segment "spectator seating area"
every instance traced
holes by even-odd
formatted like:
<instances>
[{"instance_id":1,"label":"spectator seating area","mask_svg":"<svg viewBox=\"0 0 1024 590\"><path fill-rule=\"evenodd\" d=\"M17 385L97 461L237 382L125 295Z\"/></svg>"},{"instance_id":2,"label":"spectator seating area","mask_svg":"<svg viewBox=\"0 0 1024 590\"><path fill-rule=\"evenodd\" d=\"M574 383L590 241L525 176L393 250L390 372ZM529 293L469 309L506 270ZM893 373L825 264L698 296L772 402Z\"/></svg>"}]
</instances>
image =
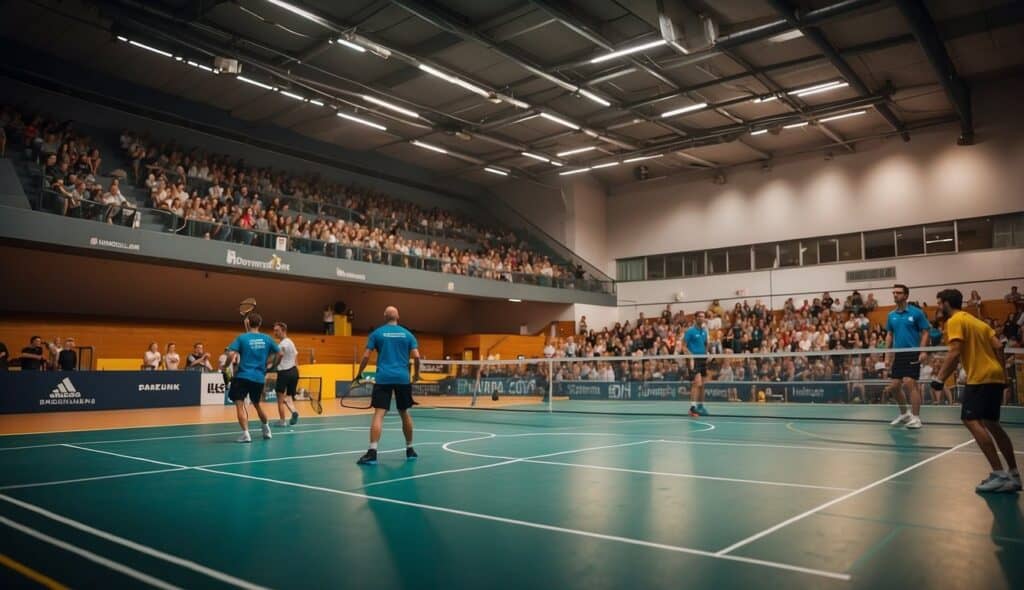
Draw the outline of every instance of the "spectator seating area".
<instances>
[{"instance_id":1,"label":"spectator seating area","mask_svg":"<svg viewBox=\"0 0 1024 590\"><path fill-rule=\"evenodd\" d=\"M233 155L208 153L199 147L158 140L140 130L124 130L118 133L0 105L0 122L8 141L7 155L15 160L22 182L35 208L69 216L206 239L276 248L280 237L287 237L287 248L294 251L524 284L593 290L608 289L607 285L586 275L582 267L554 258L541 244L531 244L515 232L479 222L451 210L424 207L373 190L331 182L317 176L251 166Z\"/></svg>"}]
</instances>

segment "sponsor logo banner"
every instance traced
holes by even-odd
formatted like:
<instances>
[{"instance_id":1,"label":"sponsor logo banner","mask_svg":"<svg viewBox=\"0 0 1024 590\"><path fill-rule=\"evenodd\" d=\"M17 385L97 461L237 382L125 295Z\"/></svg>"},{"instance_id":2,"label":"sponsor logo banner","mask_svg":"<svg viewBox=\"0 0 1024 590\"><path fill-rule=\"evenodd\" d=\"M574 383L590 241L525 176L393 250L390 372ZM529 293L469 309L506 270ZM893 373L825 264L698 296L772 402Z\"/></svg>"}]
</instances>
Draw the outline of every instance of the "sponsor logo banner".
<instances>
[{"instance_id":1,"label":"sponsor logo banner","mask_svg":"<svg viewBox=\"0 0 1024 590\"><path fill-rule=\"evenodd\" d=\"M75 410L95 410L132 409L198 405L200 401L200 373L188 371L98 371L67 372L29 371L0 372L0 413L45 412Z\"/></svg>"},{"instance_id":2,"label":"sponsor logo banner","mask_svg":"<svg viewBox=\"0 0 1024 590\"><path fill-rule=\"evenodd\" d=\"M141 245L137 243L125 242L119 241L96 237L90 237L89 244L96 247L102 247L132 251L140 251Z\"/></svg>"},{"instance_id":3,"label":"sponsor logo banner","mask_svg":"<svg viewBox=\"0 0 1024 590\"><path fill-rule=\"evenodd\" d=\"M254 260L245 258L239 255L236 250L230 249L226 251L226 256L225 260L228 265L259 270L265 270L283 272L291 272L290 264L283 262L282 258L276 254L271 254L269 260Z\"/></svg>"},{"instance_id":4,"label":"sponsor logo banner","mask_svg":"<svg viewBox=\"0 0 1024 590\"><path fill-rule=\"evenodd\" d=\"M365 274L349 272L339 267L336 267L336 275L338 278L350 280L365 281L367 280L367 276Z\"/></svg>"}]
</instances>

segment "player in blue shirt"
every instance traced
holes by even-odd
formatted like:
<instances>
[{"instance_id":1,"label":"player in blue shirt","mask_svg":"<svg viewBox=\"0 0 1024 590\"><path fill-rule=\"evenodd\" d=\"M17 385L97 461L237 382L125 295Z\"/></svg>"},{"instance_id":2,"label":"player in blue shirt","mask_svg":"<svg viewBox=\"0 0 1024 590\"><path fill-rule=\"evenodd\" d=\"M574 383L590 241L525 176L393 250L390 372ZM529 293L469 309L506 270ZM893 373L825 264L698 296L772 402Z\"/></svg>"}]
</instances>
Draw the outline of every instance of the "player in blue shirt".
<instances>
[{"instance_id":1,"label":"player in blue shirt","mask_svg":"<svg viewBox=\"0 0 1024 590\"><path fill-rule=\"evenodd\" d=\"M899 349L927 347L929 340L930 321L920 308L908 304L909 288L902 284L895 284L892 293L897 307L888 313L886 328L886 348L893 351L887 355L890 371L891 382L886 389L886 394L894 393L901 413L890 423L893 427L902 424L911 429L921 428L920 409L922 402L922 394L916 380L920 377L921 362L927 360L927 353L907 352L899 352ZM908 414L905 391L910 393L911 409Z\"/></svg>"},{"instance_id":2,"label":"player in blue shirt","mask_svg":"<svg viewBox=\"0 0 1024 590\"><path fill-rule=\"evenodd\" d=\"M269 336L259 332L263 318L255 312L250 312L243 321L247 332L239 335L228 347L229 365L238 362L238 368L230 385L228 396L236 405L237 418L243 432L236 442L247 443L252 442L248 427L248 415L245 403L247 396L252 403L261 421L263 438L272 439L267 416L260 405L267 368L276 362L276 356L280 351L278 344Z\"/></svg>"},{"instance_id":3,"label":"player in blue shirt","mask_svg":"<svg viewBox=\"0 0 1024 590\"><path fill-rule=\"evenodd\" d=\"M689 414L693 417L710 415L703 405L704 397L704 389L703 378L707 376L707 358L690 358L690 364L693 374L691 393L691 403ZM706 316L704 311L698 311L695 315L695 324L685 331L683 340L684 348L684 353L694 355L707 355L709 336L706 326Z\"/></svg>"},{"instance_id":4,"label":"player in blue shirt","mask_svg":"<svg viewBox=\"0 0 1024 590\"><path fill-rule=\"evenodd\" d=\"M418 457L413 447L413 421L408 411L414 404L409 372L410 356L414 361L413 382L420 379L420 356L417 340L411 332L398 324L399 314L397 307L389 306L384 311L385 324L370 333L360 366L355 376L358 381L369 361L372 352L377 351L376 377L372 393L372 405L374 412L370 432L370 445L368 451L356 462L361 465L376 464L378 444L381 437L384 416L389 411L393 397L402 422L402 427L406 442L406 458L411 461Z\"/></svg>"}]
</instances>

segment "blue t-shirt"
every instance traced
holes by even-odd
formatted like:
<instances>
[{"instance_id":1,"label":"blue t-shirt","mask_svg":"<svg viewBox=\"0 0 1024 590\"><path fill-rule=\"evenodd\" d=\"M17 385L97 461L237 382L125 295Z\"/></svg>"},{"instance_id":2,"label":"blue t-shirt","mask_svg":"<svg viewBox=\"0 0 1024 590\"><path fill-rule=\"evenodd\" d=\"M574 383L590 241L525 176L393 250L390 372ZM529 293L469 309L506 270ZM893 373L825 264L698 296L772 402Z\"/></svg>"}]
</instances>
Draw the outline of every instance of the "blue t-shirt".
<instances>
[{"instance_id":1,"label":"blue t-shirt","mask_svg":"<svg viewBox=\"0 0 1024 590\"><path fill-rule=\"evenodd\" d=\"M893 337L893 349L920 347L921 333L930 329L931 325L923 311L916 306L908 305L905 310L901 311L897 308L889 312L886 328Z\"/></svg>"},{"instance_id":2,"label":"blue t-shirt","mask_svg":"<svg viewBox=\"0 0 1024 590\"><path fill-rule=\"evenodd\" d=\"M695 325L687 329L684 335L684 341L686 349L692 354L706 354L707 350L708 337L708 333L705 329L699 328Z\"/></svg>"},{"instance_id":3,"label":"blue t-shirt","mask_svg":"<svg viewBox=\"0 0 1024 590\"><path fill-rule=\"evenodd\" d=\"M376 329L369 336L366 348L370 350L375 350L378 354L375 382L379 384L410 384L409 363L411 351L418 348L417 340L410 331L398 325L387 324Z\"/></svg>"},{"instance_id":4,"label":"blue t-shirt","mask_svg":"<svg viewBox=\"0 0 1024 590\"><path fill-rule=\"evenodd\" d=\"M270 353L278 353L280 349L277 343L268 335L252 332L241 334L230 344L229 349L239 353L240 357L238 370L235 377L244 379L258 383L265 383L265 378L267 361Z\"/></svg>"}]
</instances>

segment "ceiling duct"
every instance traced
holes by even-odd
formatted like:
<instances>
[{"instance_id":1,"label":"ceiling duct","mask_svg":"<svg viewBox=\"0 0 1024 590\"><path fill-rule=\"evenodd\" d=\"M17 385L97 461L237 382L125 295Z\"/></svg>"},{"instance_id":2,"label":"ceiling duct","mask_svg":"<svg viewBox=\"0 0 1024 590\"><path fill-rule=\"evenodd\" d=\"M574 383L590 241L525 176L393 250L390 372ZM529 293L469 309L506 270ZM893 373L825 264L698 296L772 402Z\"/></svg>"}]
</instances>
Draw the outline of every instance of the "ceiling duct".
<instances>
[{"instance_id":1,"label":"ceiling duct","mask_svg":"<svg viewBox=\"0 0 1024 590\"><path fill-rule=\"evenodd\" d=\"M675 49L685 54L708 50L714 45L718 37L718 26L712 19L705 15L696 13L679 0L657 0L659 26L663 39Z\"/></svg>"}]
</instances>

